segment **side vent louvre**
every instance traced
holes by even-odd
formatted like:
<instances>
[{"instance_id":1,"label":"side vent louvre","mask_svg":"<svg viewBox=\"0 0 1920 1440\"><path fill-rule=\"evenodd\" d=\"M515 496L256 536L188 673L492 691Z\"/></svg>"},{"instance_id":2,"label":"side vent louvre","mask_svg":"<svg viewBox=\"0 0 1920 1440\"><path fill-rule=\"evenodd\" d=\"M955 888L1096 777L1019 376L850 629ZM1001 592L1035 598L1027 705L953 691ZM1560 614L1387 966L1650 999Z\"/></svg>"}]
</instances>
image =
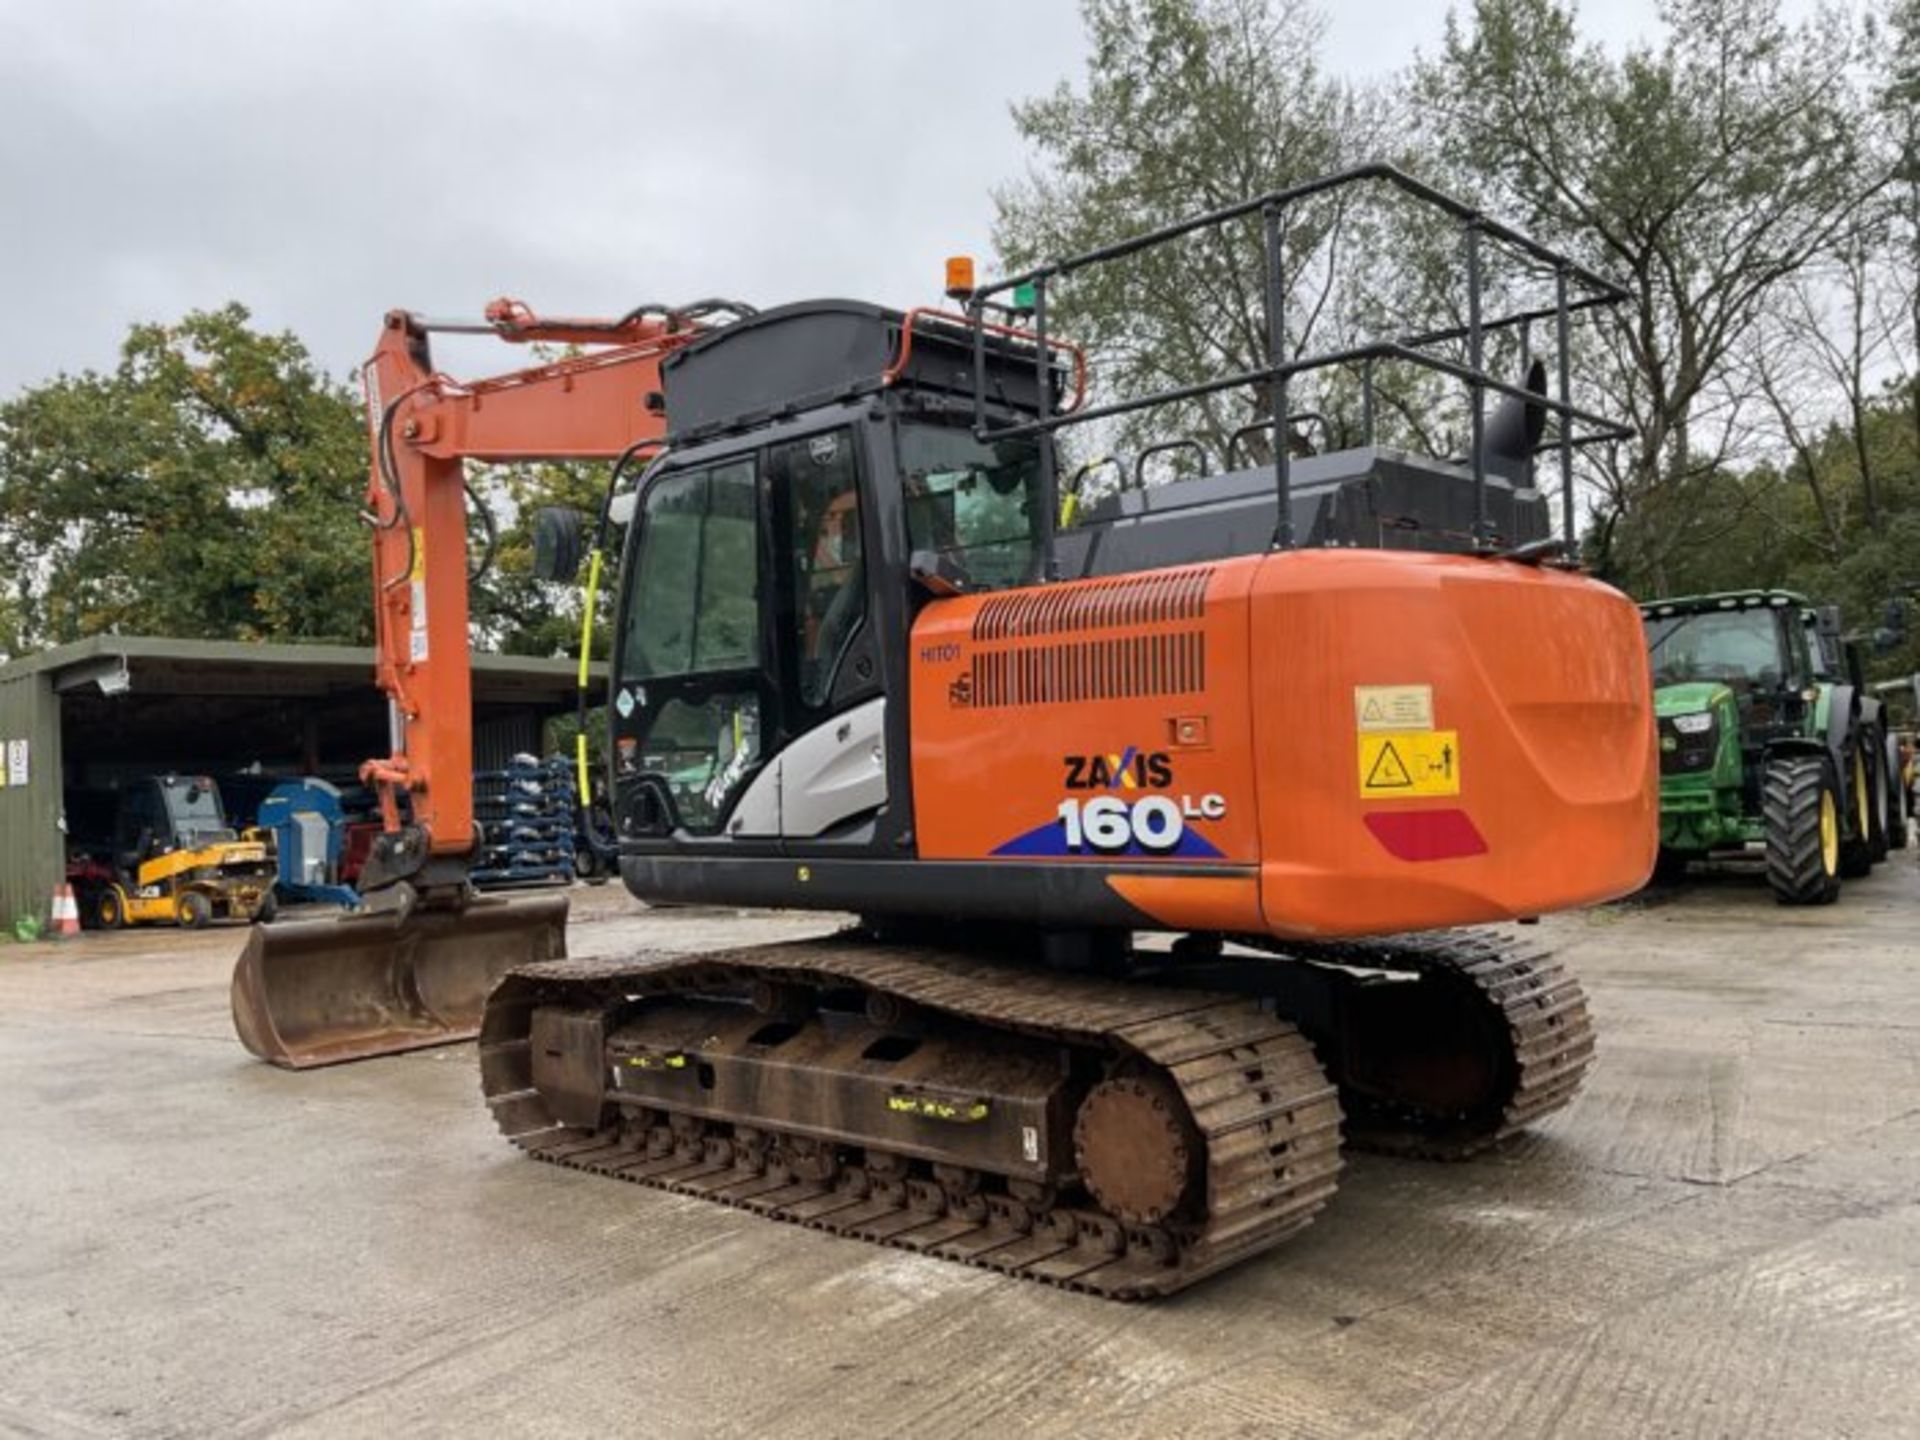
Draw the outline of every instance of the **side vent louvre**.
<instances>
[{"instance_id":1,"label":"side vent louvre","mask_svg":"<svg viewBox=\"0 0 1920 1440\"><path fill-rule=\"evenodd\" d=\"M972 705L977 708L1079 702L1147 695L1171 695L1197 692L1206 688L1204 632L1185 632L1029 647L976 655L972 662Z\"/></svg>"},{"instance_id":2,"label":"side vent louvre","mask_svg":"<svg viewBox=\"0 0 1920 1440\"><path fill-rule=\"evenodd\" d=\"M1209 565L1101 581L1040 587L986 600L975 617L973 632L974 641L1006 640L1106 628L1133 627L1149 623L1195 621L1205 616L1205 593L1213 571Z\"/></svg>"}]
</instances>

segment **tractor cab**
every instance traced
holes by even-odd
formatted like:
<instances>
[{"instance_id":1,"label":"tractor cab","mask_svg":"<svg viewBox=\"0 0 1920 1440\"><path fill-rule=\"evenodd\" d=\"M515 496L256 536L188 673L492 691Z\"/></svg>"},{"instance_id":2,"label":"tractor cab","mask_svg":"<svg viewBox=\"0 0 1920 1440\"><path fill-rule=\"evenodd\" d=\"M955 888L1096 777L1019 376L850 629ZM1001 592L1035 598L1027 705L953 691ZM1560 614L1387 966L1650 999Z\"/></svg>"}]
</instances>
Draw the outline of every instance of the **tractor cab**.
<instances>
[{"instance_id":1,"label":"tractor cab","mask_svg":"<svg viewBox=\"0 0 1920 1440\"><path fill-rule=\"evenodd\" d=\"M1802 618L1812 612L1803 598L1782 591L1756 591L1680 599L1643 607L1660 726L1663 775L1704 771L1715 762L1723 735L1751 756L1763 751L1770 742L1804 730L1810 685L1826 668Z\"/></svg>"}]
</instances>

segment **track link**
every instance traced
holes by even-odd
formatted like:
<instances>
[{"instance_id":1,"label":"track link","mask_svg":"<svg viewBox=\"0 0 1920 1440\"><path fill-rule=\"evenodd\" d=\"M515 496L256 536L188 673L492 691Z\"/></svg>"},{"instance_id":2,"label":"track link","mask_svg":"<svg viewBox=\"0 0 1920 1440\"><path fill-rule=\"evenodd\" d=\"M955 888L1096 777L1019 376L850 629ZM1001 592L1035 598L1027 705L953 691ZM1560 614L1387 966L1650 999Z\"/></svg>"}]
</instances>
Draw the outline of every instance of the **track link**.
<instances>
[{"instance_id":1,"label":"track link","mask_svg":"<svg viewBox=\"0 0 1920 1440\"><path fill-rule=\"evenodd\" d=\"M844 937L697 955L657 954L603 961L561 961L514 970L488 1004L481 1040L482 1084L498 1126L523 1152L543 1161L737 1206L762 1215L1116 1299L1137 1300L1166 1295L1278 1244L1304 1227L1331 1197L1340 1167L1340 1103L1303 1034L1245 998L1126 985L991 963L974 955L882 946ZM783 1131L775 1116L750 1128L668 1115L666 1124L625 1125L610 1104L595 1127L562 1124L533 1080L532 1017L541 1006L591 1007L610 1017L642 1009L649 999L687 995L744 999L757 983L887 997L890 1002L1099 1054L1114 1073L1179 1097L1197 1144L1197 1199L1186 1211L1151 1225L1103 1211L1075 1175L1045 1186L862 1147L836 1146L837 1159L821 1168L818 1141Z\"/></svg>"}]
</instances>

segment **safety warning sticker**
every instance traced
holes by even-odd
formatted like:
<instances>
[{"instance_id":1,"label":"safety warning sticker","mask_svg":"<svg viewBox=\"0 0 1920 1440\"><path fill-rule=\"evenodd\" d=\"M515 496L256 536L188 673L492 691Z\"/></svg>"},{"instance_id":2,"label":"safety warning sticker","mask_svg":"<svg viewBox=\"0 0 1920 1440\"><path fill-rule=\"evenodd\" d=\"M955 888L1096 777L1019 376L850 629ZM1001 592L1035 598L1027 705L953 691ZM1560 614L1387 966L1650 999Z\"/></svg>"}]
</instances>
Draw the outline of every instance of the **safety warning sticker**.
<instances>
[{"instance_id":1,"label":"safety warning sticker","mask_svg":"<svg viewBox=\"0 0 1920 1440\"><path fill-rule=\"evenodd\" d=\"M1457 732L1449 730L1361 733L1358 748L1359 793L1362 799L1387 799L1458 794L1459 790L1460 758Z\"/></svg>"},{"instance_id":2,"label":"safety warning sticker","mask_svg":"<svg viewBox=\"0 0 1920 1440\"><path fill-rule=\"evenodd\" d=\"M1431 685L1364 685L1354 687L1357 728L1362 731L1409 731L1432 730L1434 722Z\"/></svg>"}]
</instances>

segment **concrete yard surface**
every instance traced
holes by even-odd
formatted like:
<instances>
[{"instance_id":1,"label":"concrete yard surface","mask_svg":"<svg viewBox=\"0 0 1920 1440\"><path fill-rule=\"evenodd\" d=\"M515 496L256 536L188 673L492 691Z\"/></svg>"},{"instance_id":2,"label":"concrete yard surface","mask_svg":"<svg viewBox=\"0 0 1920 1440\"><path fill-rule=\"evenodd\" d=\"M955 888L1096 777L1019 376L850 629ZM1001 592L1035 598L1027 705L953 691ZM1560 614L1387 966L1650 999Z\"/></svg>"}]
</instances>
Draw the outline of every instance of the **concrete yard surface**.
<instances>
[{"instance_id":1,"label":"concrete yard surface","mask_svg":"<svg viewBox=\"0 0 1920 1440\"><path fill-rule=\"evenodd\" d=\"M225 984L243 932L138 931L0 951L0 1433L34 1435L1218 1436L1908 1436L1920 1420L1920 873L1909 852L1823 910L1782 910L1752 876L1729 876L1542 925L1589 987L1602 1050L1578 1100L1538 1130L1488 1156L1451 1166L1355 1155L1329 1210L1300 1238L1170 1301L1135 1307L1070 1294L522 1159L496 1133L481 1102L471 1046L290 1075L252 1061L231 1037ZM831 918L640 908L615 888L577 894L573 953L748 943L819 932Z\"/></svg>"}]
</instances>

